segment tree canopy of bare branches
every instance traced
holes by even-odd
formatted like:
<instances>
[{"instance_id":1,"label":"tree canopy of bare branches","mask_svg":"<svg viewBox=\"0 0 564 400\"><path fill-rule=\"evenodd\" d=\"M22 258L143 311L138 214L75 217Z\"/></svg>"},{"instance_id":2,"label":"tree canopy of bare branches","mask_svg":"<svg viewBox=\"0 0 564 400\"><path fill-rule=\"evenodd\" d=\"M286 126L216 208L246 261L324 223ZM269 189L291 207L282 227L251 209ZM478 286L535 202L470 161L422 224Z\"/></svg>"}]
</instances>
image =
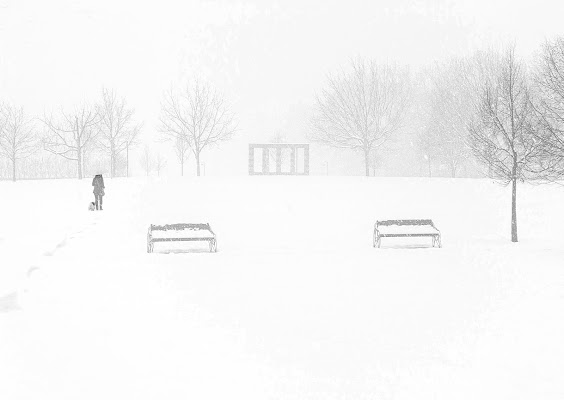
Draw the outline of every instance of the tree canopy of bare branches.
<instances>
[{"instance_id":1,"label":"tree canopy of bare branches","mask_svg":"<svg viewBox=\"0 0 564 400\"><path fill-rule=\"evenodd\" d=\"M124 98L118 99L116 93L107 89L102 89L102 100L97 111L100 118L100 134L98 138L98 144L110 158L110 174L113 178L116 174L116 165L117 157L124 151L128 151L131 144L137 136L140 130L140 126L133 123L133 119L134 109L128 108Z\"/></svg>"},{"instance_id":2,"label":"tree canopy of bare branches","mask_svg":"<svg viewBox=\"0 0 564 400\"><path fill-rule=\"evenodd\" d=\"M177 137L175 141L175 153L181 165L181 176L184 176L184 165L188 158L190 153L189 154L190 149L189 144L185 137Z\"/></svg>"},{"instance_id":3,"label":"tree canopy of bare branches","mask_svg":"<svg viewBox=\"0 0 564 400\"><path fill-rule=\"evenodd\" d=\"M158 153L154 161L154 167L157 173L157 176L160 176L160 172L166 167L167 163L167 162L163 156L161 155L163 154Z\"/></svg>"},{"instance_id":4,"label":"tree canopy of bare branches","mask_svg":"<svg viewBox=\"0 0 564 400\"><path fill-rule=\"evenodd\" d=\"M98 133L100 118L96 107L84 104L76 108L71 112L60 111L60 116L58 120L53 119L52 115L44 116L43 121L47 129L47 133L43 139L44 149L47 151L72 161L77 161L77 173L78 179L83 179L83 159L85 150L95 139Z\"/></svg>"},{"instance_id":5,"label":"tree canopy of bare branches","mask_svg":"<svg viewBox=\"0 0 564 400\"><path fill-rule=\"evenodd\" d=\"M181 176L184 176L184 168L185 164L189 157L190 153L190 145L188 141L186 136L172 133L165 130L161 131L162 141L167 142L172 141L175 154L180 164L180 168Z\"/></svg>"},{"instance_id":6,"label":"tree canopy of bare branches","mask_svg":"<svg viewBox=\"0 0 564 400\"><path fill-rule=\"evenodd\" d=\"M551 180L564 179L564 37L559 37L552 41L547 41L543 46L539 61L535 80L538 93L536 104L536 108L543 124L543 128L537 137L544 143L544 156L542 160L542 168Z\"/></svg>"},{"instance_id":7,"label":"tree canopy of bare branches","mask_svg":"<svg viewBox=\"0 0 564 400\"><path fill-rule=\"evenodd\" d=\"M542 145L536 138L538 122L532 102L530 86L524 66L516 58L514 48L509 48L498 58L498 66L494 69L495 73L485 79L480 88L477 100L475 117L469 125L469 144L478 160L488 167L490 176L505 184L512 184L512 200L511 241L518 242L517 221L517 181L535 180L540 178L538 167L542 149Z\"/></svg>"},{"instance_id":8,"label":"tree canopy of bare branches","mask_svg":"<svg viewBox=\"0 0 564 400\"><path fill-rule=\"evenodd\" d=\"M31 119L25 115L23 108L3 103L0 107L0 154L10 160L12 167L12 180L16 182L16 166L18 161L27 157L34 153L37 148L37 135Z\"/></svg>"},{"instance_id":9,"label":"tree canopy of bare branches","mask_svg":"<svg viewBox=\"0 0 564 400\"><path fill-rule=\"evenodd\" d=\"M364 155L366 176L369 176L370 160L370 155L373 150L383 146L400 127L408 104L409 82L409 75L406 71L391 65L378 65L374 61L354 60L351 64L351 71L328 76L327 87L317 96L316 107L312 120L312 126L311 135L312 139L333 147L350 149L362 151Z\"/></svg>"},{"instance_id":10,"label":"tree canopy of bare branches","mask_svg":"<svg viewBox=\"0 0 564 400\"><path fill-rule=\"evenodd\" d=\"M452 177L456 177L457 171L468 159L471 153L467 143L468 136L467 125L471 117L472 108L471 97L464 82L464 76L467 64L463 60L453 59L446 63L439 65L429 72L430 84L424 101L428 102L426 121L426 126L420 138L420 147L425 150L430 169L431 157L436 158L449 167Z\"/></svg>"},{"instance_id":11,"label":"tree canopy of bare branches","mask_svg":"<svg viewBox=\"0 0 564 400\"><path fill-rule=\"evenodd\" d=\"M161 105L160 130L164 135L168 135L175 141L179 138L185 139L194 155L197 168L197 175L200 176L200 157L203 150L211 146L231 138L236 130L233 115L223 96L214 90L207 84L197 83L185 86L182 90L171 89L165 93L163 101Z\"/></svg>"},{"instance_id":12,"label":"tree canopy of bare branches","mask_svg":"<svg viewBox=\"0 0 564 400\"><path fill-rule=\"evenodd\" d=\"M140 165L141 165L146 174L146 176L149 176L150 172L153 167L154 163L149 149L146 145L141 155L140 161Z\"/></svg>"}]
</instances>

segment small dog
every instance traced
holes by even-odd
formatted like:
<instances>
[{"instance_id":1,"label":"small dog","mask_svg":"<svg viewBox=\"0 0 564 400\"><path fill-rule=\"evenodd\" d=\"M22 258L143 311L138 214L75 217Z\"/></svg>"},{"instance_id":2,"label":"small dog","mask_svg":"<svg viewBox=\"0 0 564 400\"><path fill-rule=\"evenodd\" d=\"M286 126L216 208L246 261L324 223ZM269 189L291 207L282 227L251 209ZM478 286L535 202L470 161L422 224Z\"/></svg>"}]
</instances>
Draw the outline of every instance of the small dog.
<instances>
[{"instance_id":1,"label":"small dog","mask_svg":"<svg viewBox=\"0 0 564 400\"><path fill-rule=\"evenodd\" d=\"M88 210L90 211L94 211L95 209L95 202L90 202L89 207L88 205Z\"/></svg>"}]
</instances>

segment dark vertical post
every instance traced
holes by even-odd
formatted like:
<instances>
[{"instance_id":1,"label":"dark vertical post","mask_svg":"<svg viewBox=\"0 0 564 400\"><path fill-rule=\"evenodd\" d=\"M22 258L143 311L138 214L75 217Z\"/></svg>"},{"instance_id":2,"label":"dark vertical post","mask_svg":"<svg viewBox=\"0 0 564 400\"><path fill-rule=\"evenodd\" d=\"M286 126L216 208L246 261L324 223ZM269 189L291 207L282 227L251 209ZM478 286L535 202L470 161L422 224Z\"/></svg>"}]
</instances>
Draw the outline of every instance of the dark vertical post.
<instances>
[{"instance_id":1,"label":"dark vertical post","mask_svg":"<svg viewBox=\"0 0 564 400\"><path fill-rule=\"evenodd\" d=\"M264 146L262 148L262 173L264 174L268 174L270 173L269 164L269 151L268 147Z\"/></svg>"},{"instance_id":2,"label":"dark vertical post","mask_svg":"<svg viewBox=\"0 0 564 400\"><path fill-rule=\"evenodd\" d=\"M296 146L292 144L291 149L290 168L291 173L293 176L296 172Z\"/></svg>"},{"instance_id":3,"label":"dark vertical post","mask_svg":"<svg viewBox=\"0 0 564 400\"><path fill-rule=\"evenodd\" d=\"M304 148L304 173L305 175L309 175L309 145L305 145Z\"/></svg>"},{"instance_id":4,"label":"dark vertical post","mask_svg":"<svg viewBox=\"0 0 564 400\"><path fill-rule=\"evenodd\" d=\"M253 175L255 174L254 169L254 146L251 144L249 144L249 162L248 167L249 175Z\"/></svg>"},{"instance_id":5,"label":"dark vertical post","mask_svg":"<svg viewBox=\"0 0 564 400\"><path fill-rule=\"evenodd\" d=\"M511 229L511 242L518 242L517 219L517 180L514 175L512 182L512 206Z\"/></svg>"},{"instance_id":6,"label":"dark vertical post","mask_svg":"<svg viewBox=\"0 0 564 400\"><path fill-rule=\"evenodd\" d=\"M82 166L82 147L81 134L79 130L78 117L75 117L76 128L76 132L77 154L77 167L78 179L82 179L83 178L82 173L83 175Z\"/></svg>"},{"instance_id":7,"label":"dark vertical post","mask_svg":"<svg viewBox=\"0 0 564 400\"><path fill-rule=\"evenodd\" d=\"M281 174L282 170L282 148L279 146L277 146L276 149L276 172L277 174Z\"/></svg>"}]
</instances>

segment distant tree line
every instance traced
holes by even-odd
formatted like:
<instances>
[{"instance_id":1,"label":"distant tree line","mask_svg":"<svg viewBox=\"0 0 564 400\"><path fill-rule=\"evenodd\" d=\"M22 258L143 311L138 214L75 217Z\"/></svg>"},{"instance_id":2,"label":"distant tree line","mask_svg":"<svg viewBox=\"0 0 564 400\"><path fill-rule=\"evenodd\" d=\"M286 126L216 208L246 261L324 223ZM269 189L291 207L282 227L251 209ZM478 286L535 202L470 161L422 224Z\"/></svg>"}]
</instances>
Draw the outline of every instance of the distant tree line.
<instances>
[{"instance_id":1,"label":"distant tree line","mask_svg":"<svg viewBox=\"0 0 564 400\"><path fill-rule=\"evenodd\" d=\"M482 164L484 173L493 176L506 166L507 159L501 157L498 147L493 145L493 139L485 141L487 135L509 134L505 128L517 129L514 133L517 146L508 145L511 155L515 160L518 179L553 181L562 177L564 159L564 39L560 37L543 44L539 54L531 65L526 65L516 56L514 46L498 51L479 51L467 57L452 58L413 74L397 65L358 58L352 60L339 71L328 76L326 84L317 95L309 130L311 140L336 148L353 150L364 160L364 174L369 176L384 154L391 153L404 158L406 153L397 147L403 137L409 137L428 176L433 176L435 171L446 170L451 177L456 177L469 165ZM511 151L519 152L519 146L530 146L534 141L535 146L525 153L526 159L516 157ZM514 119L508 122L500 119L508 113Z\"/></svg>"},{"instance_id":2,"label":"distant tree line","mask_svg":"<svg viewBox=\"0 0 564 400\"><path fill-rule=\"evenodd\" d=\"M66 109L62 107L55 112L47 112L40 117L28 116L22 107L9 104L0 104L0 178L7 179L76 178L81 179L86 175L103 172L112 177L129 175L129 151L140 144L139 136L142 124L135 121L135 110L129 106L123 97L119 97L113 90L103 89L99 100L91 104L85 102ZM204 151L232 137L236 130L233 114L224 96L207 84L196 81L192 84L170 89L164 93L162 101L159 129L161 141L172 142L183 176L185 163L193 154L198 177L201 169L201 156ZM140 165L147 176L154 172L159 175L168 163L161 153L154 154L147 144L141 154Z\"/></svg>"},{"instance_id":3,"label":"distant tree line","mask_svg":"<svg viewBox=\"0 0 564 400\"><path fill-rule=\"evenodd\" d=\"M481 164L485 174L505 180L557 180L564 176L564 37L559 37L543 44L534 62L526 65L516 57L514 48L498 51L479 51L467 57L452 58L415 73L397 65L358 58L328 76L326 85L318 91L310 123L309 139L336 148L352 150L362 156L365 175L375 174L377 168L396 158L422 165L420 173L432 176L439 173L455 177ZM81 177L102 171L111 176L129 176L130 150L138 145L142 124L135 120L135 110L112 90L103 89L100 98L92 104L84 103L44 113L41 117L31 117L22 106L0 103L0 178L15 180L19 178ZM197 80L189 84L173 86L163 94L158 127L159 140L171 143L178 162L180 175L184 175L185 165L191 158L195 165L196 174L200 176L201 156L205 151L232 137L236 131L235 118L225 97L209 85ZM168 163L163 156L147 150L142 152L139 164L147 175L154 171L158 175ZM404 148L409 143L413 149Z\"/></svg>"},{"instance_id":4,"label":"distant tree line","mask_svg":"<svg viewBox=\"0 0 564 400\"><path fill-rule=\"evenodd\" d=\"M483 174L512 187L512 240L517 242L517 186L519 182L554 182L564 178L564 36L544 42L533 62L527 64L516 55L514 45L501 50L479 51L467 57L452 58L413 74L408 69L392 64L357 58L338 71L329 75L325 86L318 92L310 123L309 138L330 147L352 150L362 157L365 175L374 174L386 154L406 160L407 151L401 148L401 138L408 136L415 155L430 177L438 170L447 170L453 178L470 165L480 165ZM129 175L129 150L137 145L142 124L135 121L135 111L112 90L103 89L99 100L92 104L85 103L33 118L20 106L0 103L0 178L30 178L81 177L106 170L111 177ZM163 93L158 129L160 140L172 143L183 176L185 164L192 157L199 176L203 152L232 137L236 131L235 118L225 97L209 85L196 80L190 84L173 87ZM154 155L147 146L141 154L140 164L147 176L154 170L158 176L168 163L161 154ZM274 140L286 140L280 133Z\"/></svg>"},{"instance_id":5,"label":"distant tree line","mask_svg":"<svg viewBox=\"0 0 564 400\"><path fill-rule=\"evenodd\" d=\"M527 65L517 57L514 45L499 51L482 51L465 58L456 58L437 64L413 78L404 70L392 65L359 59L352 61L348 69L328 77L326 87L319 92L311 124L311 139L330 146L358 151L365 161L365 175L370 176L370 161L390 143L408 128L408 117L419 122L415 132L417 148L428 164L428 174L432 175L433 164L446 165L453 178L466 163L477 161L483 168L484 174L506 185L511 185L511 241L518 242L517 225L517 182L554 182L564 178L564 36L546 42L533 64Z\"/></svg>"},{"instance_id":6,"label":"distant tree line","mask_svg":"<svg viewBox=\"0 0 564 400\"><path fill-rule=\"evenodd\" d=\"M86 171L93 173L107 171L111 177L128 174L128 162L127 155L130 148L136 145L141 125L133 121L134 110L127 107L125 99L117 97L114 91L103 89L100 102L91 105L85 103L68 110L62 108L55 113L46 113L40 117L32 117L25 112L23 107L7 104L0 104L0 177L13 179L69 178L74 177L82 179Z\"/></svg>"}]
</instances>

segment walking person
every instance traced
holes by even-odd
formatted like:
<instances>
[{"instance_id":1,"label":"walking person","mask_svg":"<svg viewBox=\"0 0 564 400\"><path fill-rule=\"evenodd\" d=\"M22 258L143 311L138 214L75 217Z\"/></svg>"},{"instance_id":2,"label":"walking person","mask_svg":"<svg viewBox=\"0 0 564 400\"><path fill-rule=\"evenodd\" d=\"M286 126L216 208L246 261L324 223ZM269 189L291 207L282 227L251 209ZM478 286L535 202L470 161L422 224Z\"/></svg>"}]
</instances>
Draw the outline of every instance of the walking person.
<instances>
[{"instance_id":1,"label":"walking person","mask_svg":"<svg viewBox=\"0 0 564 400\"><path fill-rule=\"evenodd\" d=\"M102 174L96 174L92 182L92 186L94 187L93 191L95 198L95 206L96 210L103 210L102 206L103 198L105 194L104 188L105 190L104 182Z\"/></svg>"}]
</instances>

